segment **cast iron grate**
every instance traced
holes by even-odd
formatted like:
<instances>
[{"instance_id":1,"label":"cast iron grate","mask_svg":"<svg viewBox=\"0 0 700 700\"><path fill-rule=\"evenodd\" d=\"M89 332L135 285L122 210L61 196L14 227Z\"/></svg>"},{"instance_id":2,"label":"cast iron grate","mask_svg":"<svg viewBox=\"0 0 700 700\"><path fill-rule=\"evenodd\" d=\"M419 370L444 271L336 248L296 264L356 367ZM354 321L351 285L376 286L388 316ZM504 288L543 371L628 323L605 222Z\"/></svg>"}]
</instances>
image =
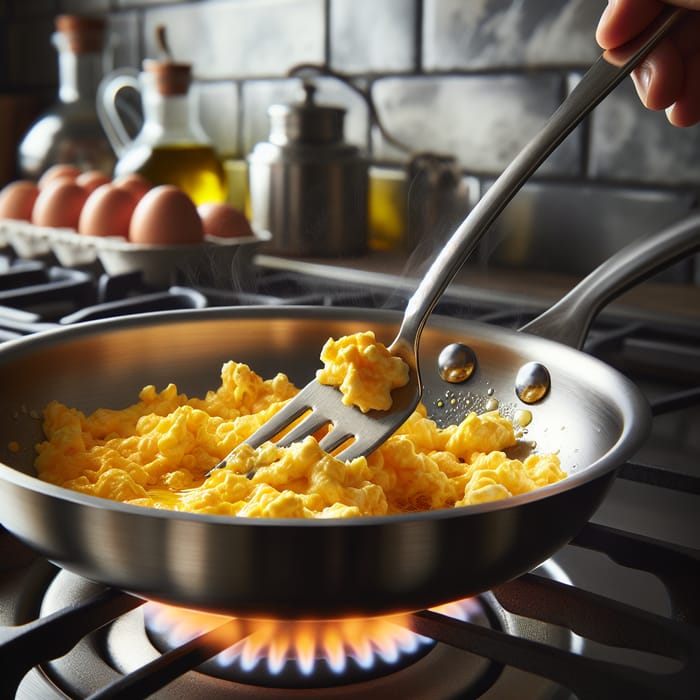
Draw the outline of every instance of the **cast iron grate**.
<instances>
[{"instance_id":1,"label":"cast iron grate","mask_svg":"<svg viewBox=\"0 0 700 700\"><path fill-rule=\"evenodd\" d=\"M700 588L700 552L591 523L568 545L604 553L619 565L651 573L663 581L672 602L672 617L660 616L591 592L530 573L492 590L499 603L511 613L566 628L586 639L672 658L679 667L672 672L656 672L591 658L537 641L517 637L500 630L460 621L432 611L417 612L410 617L410 629L438 641L492 660L500 667L510 666L547 678L571 690L580 700L628 697L658 700L665 698L680 700L696 698L700 680L700 604L696 593ZM0 677L0 697L14 697L21 680L30 669L66 653L86 635L145 602L115 589L106 589L94 597L19 626L0 628L0 656L3 660L3 673ZM134 672L119 678L91 696L93 700L144 698L226 648L231 638L212 631L168 652Z\"/></svg>"}]
</instances>

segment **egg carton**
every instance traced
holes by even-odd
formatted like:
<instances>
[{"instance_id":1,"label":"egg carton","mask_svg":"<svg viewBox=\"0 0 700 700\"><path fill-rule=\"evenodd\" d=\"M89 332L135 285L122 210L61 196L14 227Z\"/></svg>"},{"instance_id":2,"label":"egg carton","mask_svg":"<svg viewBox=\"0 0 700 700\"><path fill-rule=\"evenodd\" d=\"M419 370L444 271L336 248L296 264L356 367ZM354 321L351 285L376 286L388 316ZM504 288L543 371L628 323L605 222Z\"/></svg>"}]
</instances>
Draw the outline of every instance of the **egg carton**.
<instances>
[{"instance_id":1,"label":"egg carton","mask_svg":"<svg viewBox=\"0 0 700 700\"><path fill-rule=\"evenodd\" d=\"M4 219L0 221L0 241L14 250L17 256L30 259L44 257L52 254L52 246L51 239L69 230L34 225L24 221Z\"/></svg>"},{"instance_id":2,"label":"egg carton","mask_svg":"<svg viewBox=\"0 0 700 700\"><path fill-rule=\"evenodd\" d=\"M9 245L20 258L40 258L53 255L62 267L82 267L97 263L110 275L139 271L145 283L160 287L172 283L175 273L179 272L187 276L204 275L209 281L230 280L232 274L243 265L249 264L258 246L272 238L268 231L256 230L252 236L227 238L206 236L203 242L194 244L140 244L130 242L120 237L106 237L82 235L71 229L55 228L34 225L28 222L5 219L0 221L0 246Z\"/></svg>"},{"instance_id":3,"label":"egg carton","mask_svg":"<svg viewBox=\"0 0 700 700\"><path fill-rule=\"evenodd\" d=\"M172 283L174 274L179 271L188 282L204 279L215 284L231 285L231 280L241 271L252 265L252 259L259 245L272 239L268 231L255 231L253 236L229 238L206 236L202 243L169 245L163 244L141 244L131 243L121 238L98 238L97 245L98 259L107 273L117 274L139 270L145 282L159 287Z\"/></svg>"}]
</instances>

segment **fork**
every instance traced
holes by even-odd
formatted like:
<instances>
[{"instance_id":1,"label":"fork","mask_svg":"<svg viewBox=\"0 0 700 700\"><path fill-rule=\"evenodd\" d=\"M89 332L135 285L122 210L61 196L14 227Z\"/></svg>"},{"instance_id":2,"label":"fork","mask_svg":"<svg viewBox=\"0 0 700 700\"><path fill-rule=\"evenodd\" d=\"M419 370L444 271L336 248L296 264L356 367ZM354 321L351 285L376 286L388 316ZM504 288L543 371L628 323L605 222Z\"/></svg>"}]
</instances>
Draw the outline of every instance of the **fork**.
<instances>
[{"instance_id":1,"label":"fork","mask_svg":"<svg viewBox=\"0 0 700 700\"><path fill-rule=\"evenodd\" d=\"M274 438L302 416L307 415L278 441L279 446L289 446L327 425L331 428L318 444L328 453L342 446L335 456L346 461L371 453L403 424L421 401L422 387L418 364L418 348L421 335L428 318L441 296L495 219L538 167L591 110L615 88L688 11L670 8L639 36L618 49L606 51L597 59L539 132L517 155L451 236L434 260L408 301L398 333L388 348L393 355L402 358L409 368L409 383L392 392L392 407L385 411L372 410L366 413L342 403L339 388L311 381L287 404L244 442L255 448ZM225 467L232 452L213 468Z\"/></svg>"}]
</instances>

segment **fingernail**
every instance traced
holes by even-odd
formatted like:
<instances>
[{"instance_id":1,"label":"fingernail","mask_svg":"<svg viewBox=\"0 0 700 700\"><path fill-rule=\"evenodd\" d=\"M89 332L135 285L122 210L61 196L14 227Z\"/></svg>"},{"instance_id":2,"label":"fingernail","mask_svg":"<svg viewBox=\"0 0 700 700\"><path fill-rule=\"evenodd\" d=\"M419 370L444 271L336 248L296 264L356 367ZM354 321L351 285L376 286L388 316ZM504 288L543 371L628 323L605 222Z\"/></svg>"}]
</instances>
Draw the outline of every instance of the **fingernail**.
<instances>
[{"instance_id":1,"label":"fingernail","mask_svg":"<svg viewBox=\"0 0 700 700\"><path fill-rule=\"evenodd\" d=\"M665 109L665 114L667 119L670 124L675 125L676 125L674 118L675 104L674 102L674 104Z\"/></svg>"},{"instance_id":2,"label":"fingernail","mask_svg":"<svg viewBox=\"0 0 700 700\"><path fill-rule=\"evenodd\" d=\"M645 105L646 102L652 77L652 69L648 64L644 63L632 73L632 78L639 97Z\"/></svg>"}]
</instances>

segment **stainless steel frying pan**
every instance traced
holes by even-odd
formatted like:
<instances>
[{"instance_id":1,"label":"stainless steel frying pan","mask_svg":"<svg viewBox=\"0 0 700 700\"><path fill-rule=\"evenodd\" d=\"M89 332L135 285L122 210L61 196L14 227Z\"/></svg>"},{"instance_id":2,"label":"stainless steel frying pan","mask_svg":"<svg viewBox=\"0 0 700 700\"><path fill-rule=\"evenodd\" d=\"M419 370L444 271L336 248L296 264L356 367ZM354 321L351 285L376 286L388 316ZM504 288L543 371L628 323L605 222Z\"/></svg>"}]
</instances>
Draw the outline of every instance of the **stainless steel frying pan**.
<instances>
[{"instance_id":1,"label":"stainless steel frying pan","mask_svg":"<svg viewBox=\"0 0 700 700\"><path fill-rule=\"evenodd\" d=\"M9 342L0 347L0 520L4 526L54 562L81 575L151 598L247 616L329 617L420 609L481 592L526 572L553 554L580 530L601 502L618 466L633 454L647 434L650 419L646 401L629 381L603 363L577 350L596 311L635 281L700 247L700 216L696 216L614 256L557 305L519 332L434 315L426 328L421 348L426 404L436 419L445 420L437 401L449 392L455 399L453 410L461 413L493 396L507 412L527 408L533 416L527 437L543 452L558 451L569 476L562 482L535 492L495 503L407 515L320 521L250 519L175 513L115 503L46 484L33 475L34 444L42 439L40 412L52 398L89 412L99 407L119 408L132 403L143 385L173 382L188 395L200 395L218 385L221 363L231 359L245 362L265 377L283 370L300 385L313 375L325 339L371 328L385 342L394 336L401 316L389 311L328 308L219 308L136 316L78 325ZM479 361L474 375L464 385L444 385L437 372L437 355L445 345L457 341L470 345ZM551 392L536 406L520 404L514 393L514 379L520 367L531 360L545 364L551 375ZM20 451L10 451L12 441L20 444Z\"/></svg>"}]
</instances>

